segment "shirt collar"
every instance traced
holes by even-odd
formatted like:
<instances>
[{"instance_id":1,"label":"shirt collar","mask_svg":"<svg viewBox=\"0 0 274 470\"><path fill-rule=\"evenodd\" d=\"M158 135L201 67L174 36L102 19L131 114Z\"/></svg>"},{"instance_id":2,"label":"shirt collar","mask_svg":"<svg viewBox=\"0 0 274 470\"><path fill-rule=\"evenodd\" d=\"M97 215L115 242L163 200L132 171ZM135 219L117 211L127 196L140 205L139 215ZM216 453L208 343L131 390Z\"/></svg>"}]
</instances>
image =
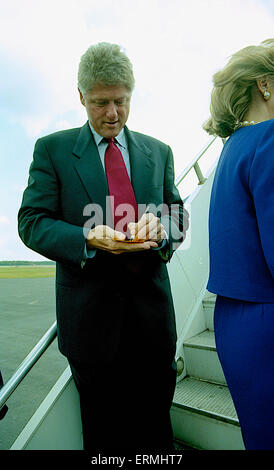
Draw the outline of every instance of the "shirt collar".
<instances>
[{"instance_id":1,"label":"shirt collar","mask_svg":"<svg viewBox=\"0 0 274 470\"><path fill-rule=\"evenodd\" d=\"M124 130L124 127L119 134L115 137L115 139L118 143L118 144L124 148L127 148L126 138ZM89 125L94 137L97 148L102 141L103 141L104 137L103 137L96 132L89 121Z\"/></svg>"}]
</instances>

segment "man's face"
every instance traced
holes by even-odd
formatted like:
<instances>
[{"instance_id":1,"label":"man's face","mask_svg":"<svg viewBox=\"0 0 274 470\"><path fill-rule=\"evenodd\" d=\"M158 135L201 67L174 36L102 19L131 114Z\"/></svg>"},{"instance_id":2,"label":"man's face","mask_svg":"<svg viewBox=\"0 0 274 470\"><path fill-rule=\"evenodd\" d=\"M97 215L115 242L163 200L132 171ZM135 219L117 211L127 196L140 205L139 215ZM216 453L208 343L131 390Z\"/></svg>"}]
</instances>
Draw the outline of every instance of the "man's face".
<instances>
[{"instance_id":1,"label":"man's face","mask_svg":"<svg viewBox=\"0 0 274 470\"><path fill-rule=\"evenodd\" d=\"M126 122L129 114L130 106L130 101L131 95L127 88L123 85L109 86L98 84L83 96L80 91L80 97L82 104L86 107L87 115L92 126L97 133L103 137L108 138L115 137L120 133Z\"/></svg>"}]
</instances>

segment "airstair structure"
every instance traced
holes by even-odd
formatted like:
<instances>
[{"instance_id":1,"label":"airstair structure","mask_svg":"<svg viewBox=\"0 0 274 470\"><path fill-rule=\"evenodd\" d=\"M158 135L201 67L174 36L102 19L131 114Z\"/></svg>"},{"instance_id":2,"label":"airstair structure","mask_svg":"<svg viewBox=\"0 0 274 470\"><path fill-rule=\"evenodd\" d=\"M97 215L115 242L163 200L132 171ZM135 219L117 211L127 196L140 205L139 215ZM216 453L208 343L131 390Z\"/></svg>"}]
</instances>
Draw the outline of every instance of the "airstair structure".
<instances>
[{"instance_id":1,"label":"airstair structure","mask_svg":"<svg viewBox=\"0 0 274 470\"><path fill-rule=\"evenodd\" d=\"M238 418L218 358L215 345L213 318L215 296L206 290L209 267L208 238L208 212L211 189L216 165L220 152L221 139L213 138L175 181L180 191L193 169L198 179L198 185L185 200L185 205L190 214L190 227L183 245L176 251L168 267L175 308L178 339L176 356L177 368L177 383L171 410L171 416L175 439L192 448L214 450L244 450ZM79 398L68 366L50 392L12 445L10 450L82 450L82 437ZM13 376L0 391L0 408L1 408L56 336L56 322L19 367ZM204 158L207 169L202 172L201 163ZM157 377L155 377L155 393L157 393Z\"/></svg>"}]
</instances>

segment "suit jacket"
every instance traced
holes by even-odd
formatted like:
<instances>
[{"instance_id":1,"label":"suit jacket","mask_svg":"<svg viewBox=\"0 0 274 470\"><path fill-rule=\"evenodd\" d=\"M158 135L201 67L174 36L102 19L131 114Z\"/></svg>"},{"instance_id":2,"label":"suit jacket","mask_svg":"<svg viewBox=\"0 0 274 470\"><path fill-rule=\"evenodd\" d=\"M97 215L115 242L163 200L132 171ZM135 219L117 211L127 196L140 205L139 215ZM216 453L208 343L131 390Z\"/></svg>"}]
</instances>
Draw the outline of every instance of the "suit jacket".
<instances>
[{"instance_id":1,"label":"suit jacket","mask_svg":"<svg viewBox=\"0 0 274 470\"><path fill-rule=\"evenodd\" d=\"M208 286L210 291L223 296L247 301L260 302L274 302L274 120L269 120L253 126L245 127L238 130L229 138L224 147L218 164L212 189L209 219L210 271Z\"/></svg>"},{"instance_id":2,"label":"suit jacket","mask_svg":"<svg viewBox=\"0 0 274 470\"><path fill-rule=\"evenodd\" d=\"M81 267L85 243L83 227L89 217L83 215L84 208L91 203L102 207L104 216L106 212L107 180L88 122L83 127L58 132L39 139L35 145L33 161L30 167L29 179L18 215L19 234L25 244L45 257L56 261L56 306L58 339L60 351L72 360L110 362L119 344L119 336L123 327L125 315L129 313L139 321L143 344L150 344L151 350L167 359L174 355L176 336L173 305L167 270L165 262L170 259L177 244L173 244L174 239L181 242L185 236L183 203L174 184L173 156L169 147L156 139L125 129L129 148L132 182L138 204L153 203L157 206L164 202L171 210L162 218L169 235L169 241L163 253L151 250L141 253L114 255L98 250L95 257L87 260L85 267Z\"/></svg>"}]
</instances>

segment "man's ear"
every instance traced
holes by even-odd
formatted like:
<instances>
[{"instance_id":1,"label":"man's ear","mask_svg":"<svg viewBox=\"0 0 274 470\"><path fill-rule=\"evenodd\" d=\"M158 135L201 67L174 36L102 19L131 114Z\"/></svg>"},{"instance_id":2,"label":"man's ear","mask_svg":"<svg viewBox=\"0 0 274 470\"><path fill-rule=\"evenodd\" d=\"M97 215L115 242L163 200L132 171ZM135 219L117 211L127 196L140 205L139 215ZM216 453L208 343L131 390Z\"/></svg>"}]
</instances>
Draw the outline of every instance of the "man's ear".
<instances>
[{"instance_id":1,"label":"man's ear","mask_svg":"<svg viewBox=\"0 0 274 470\"><path fill-rule=\"evenodd\" d=\"M83 106L85 106L85 100L79 88L78 89L80 97L80 100Z\"/></svg>"}]
</instances>

